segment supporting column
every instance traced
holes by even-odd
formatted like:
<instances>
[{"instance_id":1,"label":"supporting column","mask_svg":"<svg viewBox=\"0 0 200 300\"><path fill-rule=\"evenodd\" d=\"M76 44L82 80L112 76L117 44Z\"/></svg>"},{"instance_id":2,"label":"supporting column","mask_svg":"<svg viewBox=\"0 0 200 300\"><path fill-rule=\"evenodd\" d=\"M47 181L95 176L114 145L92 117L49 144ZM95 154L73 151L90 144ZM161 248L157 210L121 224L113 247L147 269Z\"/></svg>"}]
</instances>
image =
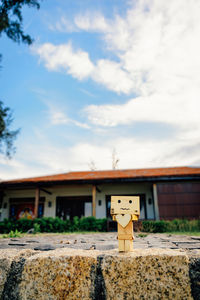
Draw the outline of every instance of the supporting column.
<instances>
[{"instance_id":1,"label":"supporting column","mask_svg":"<svg viewBox=\"0 0 200 300\"><path fill-rule=\"evenodd\" d=\"M38 216L38 209L39 203L40 193L40 189L38 188L36 188L35 198L34 211L34 218L37 218Z\"/></svg>"},{"instance_id":2,"label":"supporting column","mask_svg":"<svg viewBox=\"0 0 200 300\"><path fill-rule=\"evenodd\" d=\"M155 218L157 220L159 220L159 215L158 200L157 190L157 186L154 182L153 187L153 192L154 204Z\"/></svg>"},{"instance_id":3,"label":"supporting column","mask_svg":"<svg viewBox=\"0 0 200 300\"><path fill-rule=\"evenodd\" d=\"M96 187L94 184L92 187L92 216L95 217L96 217Z\"/></svg>"}]
</instances>

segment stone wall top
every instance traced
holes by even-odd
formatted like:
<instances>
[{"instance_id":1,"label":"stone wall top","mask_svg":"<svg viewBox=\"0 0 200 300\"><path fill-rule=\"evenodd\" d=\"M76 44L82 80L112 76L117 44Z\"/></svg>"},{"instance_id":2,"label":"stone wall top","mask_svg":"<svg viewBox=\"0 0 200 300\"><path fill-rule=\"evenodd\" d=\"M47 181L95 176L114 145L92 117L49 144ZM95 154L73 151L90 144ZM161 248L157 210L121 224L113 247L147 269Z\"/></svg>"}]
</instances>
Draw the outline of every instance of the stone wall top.
<instances>
[{"instance_id":1,"label":"stone wall top","mask_svg":"<svg viewBox=\"0 0 200 300\"><path fill-rule=\"evenodd\" d=\"M132 252L128 253L118 253L117 249L103 251L66 248L60 248L58 249L44 252L31 250L5 249L0 250L0 292L2 299L27 299L121 299L195 299L198 292L198 281L195 275L195 268L200 261L196 259L196 263L193 267L193 272L191 275L191 266L194 262L185 251L169 249L136 249Z\"/></svg>"}]
</instances>

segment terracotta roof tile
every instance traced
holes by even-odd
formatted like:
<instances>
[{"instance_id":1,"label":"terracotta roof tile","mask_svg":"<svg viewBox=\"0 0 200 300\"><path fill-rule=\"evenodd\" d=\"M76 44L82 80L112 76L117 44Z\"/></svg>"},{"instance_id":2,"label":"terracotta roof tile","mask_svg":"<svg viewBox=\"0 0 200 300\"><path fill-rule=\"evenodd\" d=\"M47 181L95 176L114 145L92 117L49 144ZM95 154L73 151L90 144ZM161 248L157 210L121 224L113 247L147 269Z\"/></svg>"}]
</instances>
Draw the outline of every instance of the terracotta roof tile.
<instances>
[{"instance_id":1,"label":"terracotta roof tile","mask_svg":"<svg viewBox=\"0 0 200 300\"><path fill-rule=\"evenodd\" d=\"M66 181L99 180L112 179L135 178L146 178L150 177L181 176L181 177L188 176L200 175L200 167L171 167L169 168L163 168L141 169L134 169L118 170L96 171L83 171L71 172L60 174L44 176L29 178L18 179L6 181L2 181L0 184L14 184L29 183L52 182Z\"/></svg>"}]
</instances>

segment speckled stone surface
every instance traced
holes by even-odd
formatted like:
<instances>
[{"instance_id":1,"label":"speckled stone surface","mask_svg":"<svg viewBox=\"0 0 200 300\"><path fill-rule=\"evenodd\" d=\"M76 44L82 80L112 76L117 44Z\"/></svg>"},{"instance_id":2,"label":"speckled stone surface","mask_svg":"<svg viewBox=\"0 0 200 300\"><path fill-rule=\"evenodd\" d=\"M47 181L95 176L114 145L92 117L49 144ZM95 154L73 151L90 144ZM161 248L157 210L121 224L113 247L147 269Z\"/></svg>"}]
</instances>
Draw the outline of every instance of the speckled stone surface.
<instances>
[{"instance_id":1,"label":"speckled stone surface","mask_svg":"<svg viewBox=\"0 0 200 300\"><path fill-rule=\"evenodd\" d=\"M19 289L19 282L21 282L21 276L23 269L24 262L25 262L27 258L35 254L35 251L29 250L20 250L22 251L15 249L10 250L0 250L0 299L7 300L15 299L19 299L19 293L18 295Z\"/></svg>"},{"instance_id":2,"label":"speckled stone surface","mask_svg":"<svg viewBox=\"0 0 200 300\"><path fill-rule=\"evenodd\" d=\"M16 258L17 254L18 251L13 249L14 250L5 251L7 250L1 250L0 259L0 295L2 295L4 289L4 285L6 281L10 268L12 261Z\"/></svg>"},{"instance_id":3,"label":"speckled stone surface","mask_svg":"<svg viewBox=\"0 0 200 300\"><path fill-rule=\"evenodd\" d=\"M189 261L187 256L177 251L159 249L149 250L136 250L132 253L128 255L127 254L114 256L106 256L102 265L102 271L105 282L106 283L107 299L114 299L118 300L125 299L193 299L191 294L189 273L188 272Z\"/></svg>"},{"instance_id":4,"label":"speckled stone surface","mask_svg":"<svg viewBox=\"0 0 200 300\"><path fill-rule=\"evenodd\" d=\"M85 255L81 249L79 252L69 249L61 249L59 250L53 251L46 253L37 254L37 255L27 260L24 266L24 270L22 274L22 281L20 285L20 299L91 299L90 295L92 282L91 273L96 264L96 255L89 254Z\"/></svg>"},{"instance_id":5,"label":"speckled stone surface","mask_svg":"<svg viewBox=\"0 0 200 300\"><path fill-rule=\"evenodd\" d=\"M115 300L134 299L199 299L193 296L191 288L190 269L190 259L186 252L175 249L136 249L130 253L118 253L117 249L103 251L66 248L59 248L59 249L43 252L31 250L21 250L14 249L0 250L1 268L1 291L0 289L1 299L44 300L53 299L117 299Z\"/></svg>"}]
</instances>

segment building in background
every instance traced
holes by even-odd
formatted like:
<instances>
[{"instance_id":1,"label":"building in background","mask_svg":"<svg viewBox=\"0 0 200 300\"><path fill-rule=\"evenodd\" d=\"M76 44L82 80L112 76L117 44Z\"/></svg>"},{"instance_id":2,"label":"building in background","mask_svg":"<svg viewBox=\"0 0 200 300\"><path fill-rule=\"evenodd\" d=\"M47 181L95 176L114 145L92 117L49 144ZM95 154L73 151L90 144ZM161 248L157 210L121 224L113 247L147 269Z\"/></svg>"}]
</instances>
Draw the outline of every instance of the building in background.
<instances>
[{"instance_id":1,"label":"building in background","mask_svg":"<svg viewBox=\"0 0 200 300\"><path fill-rule=\"evenodd\" d=\"M75 216L79 217L92 215L98 218L110 217L110 201L111 195L121 195L140 196L140 208L141 210L140 219L151 219L156 220L163 219L186 218L200 218L200 168L190 167L173 167L171 168L139 169L120 170L72 172L54 175L4 181L0 182L0 220L7 218L17 219L27 214L29 218L36 216L40 217L44 216L59 217L63 219L71 219Z\"/></svg>"}]
</instances>

